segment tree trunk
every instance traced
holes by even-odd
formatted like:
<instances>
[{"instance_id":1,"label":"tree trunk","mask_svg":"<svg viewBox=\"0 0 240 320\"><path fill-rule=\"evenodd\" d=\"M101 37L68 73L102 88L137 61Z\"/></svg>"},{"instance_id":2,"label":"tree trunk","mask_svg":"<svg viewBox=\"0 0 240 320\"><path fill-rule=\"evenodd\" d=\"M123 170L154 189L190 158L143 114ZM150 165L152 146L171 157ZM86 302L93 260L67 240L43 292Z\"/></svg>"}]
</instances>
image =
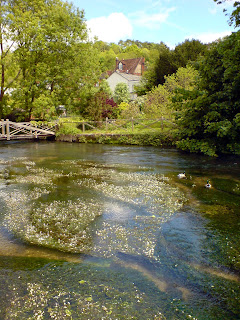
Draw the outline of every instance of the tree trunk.
<instances>
[{"instance_id":1,"label":"tree trunk","mask_svg":"<svg viewBox=\"0 0 240 320\"><path fill-rule=\"evenodd\" d=\"M2 118L3 114L3 102L4 94L5 78L5 71L3 59L4 52L3 51L3 41L2 32L0 29L0 35L1 37L0 42L1 58L1 82L0 99L0 115Z\"/></svg>"}]
</instances>

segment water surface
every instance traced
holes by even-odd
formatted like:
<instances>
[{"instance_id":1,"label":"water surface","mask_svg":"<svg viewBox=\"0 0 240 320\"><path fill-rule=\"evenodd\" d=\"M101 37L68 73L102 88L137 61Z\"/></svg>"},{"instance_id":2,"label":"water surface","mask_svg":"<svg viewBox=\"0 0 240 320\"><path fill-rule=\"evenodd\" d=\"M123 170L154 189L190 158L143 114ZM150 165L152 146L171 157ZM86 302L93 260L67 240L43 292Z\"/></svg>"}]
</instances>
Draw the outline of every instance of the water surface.
<instances>
[{"instance_id":1,"label":"water surface","mask_svg":"<svg viewBox=\"0 0 240 320\"><path fill-rule=\"evenodd\" d=\"M240 157L227 157L215 159L202 156L185 154L178 151L147 147L95 145L47 142L36 143L26 142L8 142L0 145L0 274L0 319L240 319L239 297L240 269L239 242L240 168ZM185 170L188 179L178 180L177 174ZM211 189L203 188L208 179L212 185Z\"/></svg>"}]
</instances>

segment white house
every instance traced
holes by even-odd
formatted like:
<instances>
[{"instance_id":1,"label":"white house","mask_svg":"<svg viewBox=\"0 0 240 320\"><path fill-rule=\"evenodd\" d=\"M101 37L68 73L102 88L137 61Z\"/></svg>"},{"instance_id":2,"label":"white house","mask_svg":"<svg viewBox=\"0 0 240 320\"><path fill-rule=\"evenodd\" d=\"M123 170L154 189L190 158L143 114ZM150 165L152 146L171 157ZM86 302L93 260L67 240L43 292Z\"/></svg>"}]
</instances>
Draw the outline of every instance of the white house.
<instances>
[{"instance_id":1,"label":"white house","mask_svg":"<svg viewBox=\"0 0 240 320\"><path fill-rule=\"evenodd\" d=\"M130 94L132 100L136 99L137 95L134 92L134 87L140 83L144 69L144 64L145 60L144 58L140 58L123 60L118 60L118 58L116 58L116 66L115 71L111 74L107 80L108 83L112 91L114 92L115 88L118 83L126 83L128 86Z\"/></svg>"},{"instance_id":2,"label":"white house","mask_svg":"<svg viewBox=\"0 0 240 320\"><path fill-rule=\"evenodd\" d=\"M137 96L134 92L134 86L139 84L141 79L141 76L135 75L130 74L120 73L117 71L115 71L107 80L112 91L114 92L115 88L118 83L126 83L128 86L130 94L130 96L132 100L136 99L136 95Z\"/></svg>"}]
</instances>

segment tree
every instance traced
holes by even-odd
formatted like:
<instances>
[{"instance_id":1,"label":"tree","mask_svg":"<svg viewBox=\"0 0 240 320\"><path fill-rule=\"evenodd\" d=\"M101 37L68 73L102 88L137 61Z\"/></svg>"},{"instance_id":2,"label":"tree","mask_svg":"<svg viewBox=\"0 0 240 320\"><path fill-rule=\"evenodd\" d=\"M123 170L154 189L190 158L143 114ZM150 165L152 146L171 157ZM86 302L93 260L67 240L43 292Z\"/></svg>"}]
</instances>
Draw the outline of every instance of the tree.
<instances>
[{"instance_id":1,"label":"tree","mask_svg":"<svg viewBox=\"0 0 240 320\"><path fill-rule=\"evenodd\" d=\"M49 111L52 115L53 105L55 108L60 104L64 104L67 108L78 109L79 107L80 96L85 94L97 81L100 74L100 70L97 59L96 50L88 40L87 28L84 18L84 12L74 8L71 4L57 0L48 1L42 0L6 0L5 5L1 7L0 26L1 62L2 70L1 99L9 85L6 85L6 73L8 76L8 81L14 90L11 96L11 107L20 109L26 120L41 113L46 114L47 110L42 113L44 103L41 100L45 97L44 101L49 103ZM16 72L11 72L11 67L6 68L9 59ZM5 43L9 44L8 48L4 49Z\"/></svg>"},{"instance_id":2,"label":"tree","mask_svg":"<svg viewBox=\"0 0 240 320\"><path fill-rule=\"evenodd\" d=\"M179 68L176 73L165 77L165 83L154 88L146 96L146 100L142 109L142 110L147 117L165 117L173 119L174 109L172 103L172 99L174 95L176 90L184 89L192 91L196 86L196 82L198 77L198 71L191 67L190 65L185 68Z\"/></svg>"},{"instance_id":3,"label":"tree","mask_svg":"<svg viewBox=\"0 0 240 320\"><path fill-rule=\"evenodd\" d=\"M201 41L193 39L191 40L186 39L183 43L182 43L176 46L174 50L174 55L176 63L178 67L185 67L189 62L193 62L197 60L198 60L199 56L204 56L207 50L207 45L202 43L201 42Z\"/></svg>"},{"instance_id":4,"label":"tree","mask_svg":"<svg viewBox=\"0 0 240 320\"><path fill-rule=\"evenodd\" d=\"M159 54L157 59L155 59L155 62L151 64L146 73L144 74L141 85L136 90L138 95L143 95L152 90L154 87L164 83L167 76L175 73L179 67L185 67L188 63L196 61L200 56L204 56L207 50L207 46L203 44L198 40L187 40L179 45L173 50L172 50L162 43L159 49Z\"/></svg>"},{"instance_id":5,"label":"tree","mask_svg":"<svg viewBox=\"0 0 240 320\"><path fill-rule=\"evenodd\" d=\"M125 102L121 102L117 109L118 113L118 118L123 119L127 119L134 118L134 119L138 118L142 116L142 111L141 113L140 108L138 98L137 99L128 103ZM140 99L143 99L143 97L140 97Z\"/></svg>"},{"instance_id":6,"label":"tree","mask_svg":"<svg viewBox=\"0 0 240 320\"><path fill-rule=\"evenodd\" d=\"M173 74L166 77L165 76L165 81L164 86L169 92L174 94L176 90L183 89L192 91L196 88L196 84L199 78L199 73L193 66L189 65L188 64L185 68L183 67L178 68L177 72Z\"/></svg>"},{"instance_id":7,"label":"tree","mask_svg":"<svg viewBox=\"0 0 240 320\"><path fill-rule=\"evenodd\" d=\"M233 10L231 14L227 13L227 9L223 9L224 12L226 12L226 15L230 17L229 20L229 25L234 25L235 29L236 28L240 26L240 1L235 1L233 4ZM213 0L218 4L222 4L226 2L228 2L228 0Z\"/></svg>"},{"instance_id":8,"label":"tree","mask_svg":"<svg viewBox=\"0 0 240 320\"><path fill-rule=\"evenodd\" d=\"M83 20L83 12L76 10L70 5L57 0L46 2L43 0L39 0L24 2L17 0L13 0L13 22L11 26L12 31L16 34L15 41L17 48L14 53L21 70L21 81L18 85L18 99L17 103L20 107L25 109L29 119L34 112L33 107L37 107L35 101L41 95L50 91L50 97L64 100L59 104L66 104L66 89L71 87L72 91L74 91L73 85L76 81L76 77L73 82L73 79L76 74L80 82L82 77L79 77L76 58L80 58L78 52L84 45L80 41L87 40L86 26ZM52 95L55 91L58 95Z\"/></svg>"},{"instance_id":9,"label":"tree","mask_svg":"<svg viewBox=\"0 0 240 320\"><path fill-rule=\"evenodd\" d=\"M122 102L129 102L130 100L130 95L128 85L125 83L118 83L115 88L113 98L114 96L114 101L118 104L120 104Z\"/></svg>"},{"instance_id":10,"label":"tree","mask_svg":"<svg viewBox=\"0 0 240 320\"><path fill-rule=\"evenodd\" d=\"M199 71L200 75L198 89L191 92L185 90L178 93L175 98L178 111L177 118L177 122L180 128L180 138L178 145L181 149L193 152L202 152L209 155L216 155L220 153L233 153L240 154L240 146L239 142L240 128L240 76L239 72L240 68L240 32L237 32L212 46L199 66Z\"/></svg>"},{"instance_id":11,"label":"tree","mask_svg":"<svg viewBox=\"0 0 240 320\"><path fill-rule=\"evenodd\" d=\"M142 50L135 44L133 44L127 47L122 51L125 53L131 53L131 58L134 58L141 57L142 54Z\"/></svg>"},{"instance_id":12,"label":"tree","mask_svg":"<svg viewBox=\"0 0 240 320\"><path fill-rule=\"evenodd\" d=\"M99 53L99 59L102 72L105 72L109 70L114 70L116 65L116 54L112 48L110 50L102 52Z\"/></svg>"},{"instance_id":13,"label":"tree","mask_svg":"<svg viewBox=\"0 0 240 320\"><path fill-rule=\"evenodd\" d=\"M100 82L99 86L100 90L101 90L106 93L109 97L113 96L113 93L110 87L108 82L106 82L108 81L104 79Z\"/></svg>"},{"instance_id":14,"label":"tree","mask_svg":"<svg viewBox=\"0 0 240 320\"><path fill-rule=\"evenodd\" d=\"M149 92L146 96L146 100L142 109L142 110L144 114L147 118L158 118L163 116L164 117L169 117L170 113L171 113L170 108L170 94L163 85L159 85L158 87L153 88L151 92Z\"/></svg>"},{"instance_id":15,"label":"tree","mask_svg":"<svg viewBox=\"0 0 240 320\"><path fill-rule=\"evenodd\" d=\"M117 109L117 105L112 98L109 97L107 93L100 89L94 94L92 96L89 100L87 109L86 110L86 114L85 114L89 119L100 122L107 117L114 117L117 112L116 109Z\"/></svg>"},{"instance_id":16,"label":"tree","mask_svg":"<svg viewBox=\"0 0 240 320\"><path fill-rule=\"evenodd\" d=\"M107 94L102 91L99 91L93 95L89 101L87 111L86 109L86 114L89 119L91 120L98 121L102 121L102 113L105 108L106 104L106 99L108 98Z\"/></svg>"},{"instance_id":17,"label":"tree","mask_svg":"<svg viewBox=\"0 0 240 320\"><path fill-rule=\"evenodd\" d=\"M12 85L19 75L19 71L17 71L17 67L12 52L14 45L14 43L11 38L12 35L9 29L9 25L11 21L10 17L11 13L11 7L7 0L1 0L0 3L0 54L1 58L0 63L0 105L0 116L3 117L4 113L4 107L8 106L7 100L8 96L7 93L11 88Z\"/></svg>"}]
</instances>

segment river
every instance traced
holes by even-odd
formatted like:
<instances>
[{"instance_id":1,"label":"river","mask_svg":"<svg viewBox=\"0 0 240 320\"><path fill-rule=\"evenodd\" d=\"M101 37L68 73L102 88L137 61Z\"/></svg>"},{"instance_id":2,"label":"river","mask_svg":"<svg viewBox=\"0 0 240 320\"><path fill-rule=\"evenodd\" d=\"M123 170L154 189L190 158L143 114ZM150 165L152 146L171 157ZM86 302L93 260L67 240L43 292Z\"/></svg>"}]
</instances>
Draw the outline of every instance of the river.
<instances>
[{"instance_id":1,"label":"river","mask_svg":"<svg viewBox=\"0 0 240 320\"><path fill-rule=\"evenodd\" d=\"M162 149L154 147L143 147L81 144L57 142L1 142L0 150L0 319L82 319L125 319L165 319L169 320L184 319L240 319L240 232L240 158L229 156L215 158L183 153L173 149ZM177 174L186 171L186 179L179 179ZM205 188L208 179L211 185L210 189Z\"/></svg>"}]
</instances>

